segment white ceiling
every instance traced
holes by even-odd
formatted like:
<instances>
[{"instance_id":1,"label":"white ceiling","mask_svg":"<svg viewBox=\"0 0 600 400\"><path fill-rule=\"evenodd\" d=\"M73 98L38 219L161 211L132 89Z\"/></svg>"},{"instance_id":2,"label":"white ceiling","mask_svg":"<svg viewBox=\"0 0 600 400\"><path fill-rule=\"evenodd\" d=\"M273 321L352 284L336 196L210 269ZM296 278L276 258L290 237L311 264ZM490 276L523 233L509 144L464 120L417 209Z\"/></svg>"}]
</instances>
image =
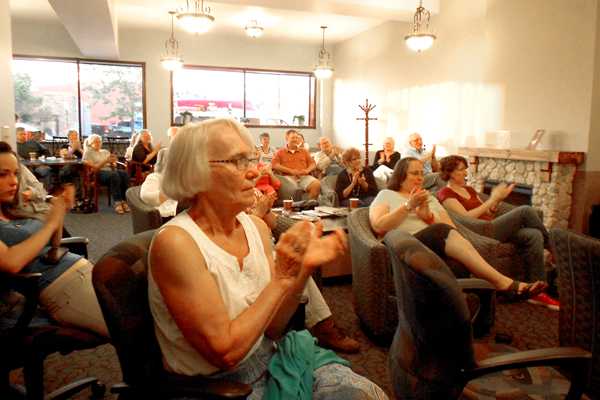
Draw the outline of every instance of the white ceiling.
<instances>
[{"instance_id":1,"label":"white ceiling","mask_svg":"<svg viewBox=\"0 0 600 400\"><path fill-rule=\"evenodd\" d=\"M418 4L418 0L205 0L204 7L210 7L210 13L215 19L209 35L246 36L243 27L252 19L257 19L264 30L263 35L255 40L288 41L298 43L322 43L321 25L328 26L325 35L326 45L333 45L390 20L412 22ZM186 0L10 0L11 16L14 21L49 21L62 23L82 52L85 57L118 59L118 28L156 27L159 23L162 29L170 28L170 16L168 12L181 8L184 13L187 9ZM425 0L424 7L435 16L439 11L439 0ZM190 12L194 12L194 0L188 0ZM181 28L176 27L176 36Z\"/></svg>"}]
</instances>

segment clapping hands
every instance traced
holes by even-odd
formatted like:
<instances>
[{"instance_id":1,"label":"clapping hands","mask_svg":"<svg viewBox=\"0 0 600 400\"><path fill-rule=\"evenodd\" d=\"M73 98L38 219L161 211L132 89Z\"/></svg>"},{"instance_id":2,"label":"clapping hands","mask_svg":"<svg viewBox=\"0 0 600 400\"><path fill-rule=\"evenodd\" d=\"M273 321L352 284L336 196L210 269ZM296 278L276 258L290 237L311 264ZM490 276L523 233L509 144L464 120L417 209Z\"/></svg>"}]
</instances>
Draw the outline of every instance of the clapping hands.
<instances>
[{"instance_id":1,"label":"clapping hands","mask_svg":"<svg viewBox=\"0 0 600 400\"><path fill-rule=\"evenodd\" d=\"M514 188L515 188L516 184L511 184L510 186L503 182L498 185L492 189L491 193L491 197L494 202L498 202L503 200L510 195L510 194Z\"/></svg>"}]
</instances>

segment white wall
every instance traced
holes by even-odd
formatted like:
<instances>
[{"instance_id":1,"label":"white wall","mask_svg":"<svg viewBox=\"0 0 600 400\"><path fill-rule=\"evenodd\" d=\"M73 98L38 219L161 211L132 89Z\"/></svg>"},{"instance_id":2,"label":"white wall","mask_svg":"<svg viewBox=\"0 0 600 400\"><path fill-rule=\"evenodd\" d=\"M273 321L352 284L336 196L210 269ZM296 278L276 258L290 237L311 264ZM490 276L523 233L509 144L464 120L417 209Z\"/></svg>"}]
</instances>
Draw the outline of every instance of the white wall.
<instances>
[{"instance_id":1,"label":"white wall","mask_svg":"<svg viewBox=\"0 0 600 400\"><path fill-rule=\"evenodd\" d=\"M12 146L16 146L15 136L14 101L14 94L11 63L12 55L11 34L10 23L11 19L10 12L10 0L0 0L0 71L4 71L0 76L0 105L0 128L7 125L9 128L10 142ZM0 140L3 140L2 132L0 129Z\"/></svg>"},{"instance_id":2,"label":"white wall","mask_svg":"<svg viewBox=\"0 0 600 400\"><path fill-rule=\"evenodd\" d=\"M587 152L590 128L592 89L594 74L597 0L578 0L571 2L533 0L525 2L518 0L446 0L440 4L440 14L430 22L430 29L436 29L438 38L430 49L417 53L409 49L403 39L411 30L412 23L389 22L334 46L336 70L334 77L333 138L345 147L354 146L360 149L364 139L364 123L354 120L363 112L357 107L367 99L378 106L370 113L379 120L370 123L371 150L379 149L385 136L394 136L398 147L406 147L409 133L418 130L429 144L438 143L440 154L455 153L458 146L466 145L483 147L484 132L508 130L518 133L523 142L513 146L526 146L536 129L546 129L546 134L541 143L543 149Z\"/></svg>"},{"instance_id":3,"label":"white wall","mask_svg":"<svg viewBox=\"0 0 600 400\"><path fill-rule=\"evenodd\" d=\"M196 65L250 68L308 72L312 71L317 61L320 48L318 43L310 46L254 39L249 36L243 40L211 35L210 31L203 35L195 36L184 31L178 25L176 20L174 36L179 43L179 49L186 64ZM159 60L161 55L166 53L165 42L171 34L167 16L155 30L119 30L119 52L121 61L146 62L146 93L147 125L155 138L167 141L166 131L170 127L171 99L170 72L163 68ZM30 21L13 21L13 54L66 57L82 57L80 52L62 25L34 23ZM321 109L320 82L317 91L317 129L303 128L301 132L312 147L316 147L316 139L322 135L331 136L331 94L332 88L330 80L324 83L323 101L326 105ZM280 147L285 145L285 129L280 128L264 129L251 129L258 144L258 135L264 131L270 133L272 146Z\"/></svg>"}]
</instances>

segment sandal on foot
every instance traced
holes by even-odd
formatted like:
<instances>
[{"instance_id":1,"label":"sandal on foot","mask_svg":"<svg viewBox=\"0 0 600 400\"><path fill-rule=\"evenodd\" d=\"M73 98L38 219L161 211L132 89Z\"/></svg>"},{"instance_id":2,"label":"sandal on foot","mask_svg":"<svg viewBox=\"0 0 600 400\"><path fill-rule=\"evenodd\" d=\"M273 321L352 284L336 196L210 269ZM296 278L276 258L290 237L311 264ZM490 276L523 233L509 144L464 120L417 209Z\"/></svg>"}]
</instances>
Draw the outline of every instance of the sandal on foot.
<instances>
[{"instance_id":1,"label":"sandal on foot","mask_svg":"<svg viewBox=\"0 0 600 400\"><path fill-rule=\"evenodd\" d=\"M536 287L535 286L537 282L533 283L527 283L519 293L519 287L521 282L514 280L508 289L501 291L497 291L498 296L502 297L505 301L511 303L529 299L537 296L542 293L547 289L548 285L543 282Z\"/></svg>"},{"instance_id":2,"label":"sandal on foot","mask_svg":"<svg viewBox=\"0 0 600 400\"><path fill-rule=\"evenodd\" d=\"M130 209L127 203L123 202L122 205L123 209L125 213L129 213L130 211Z\"/></svg>"},{"instance_id":3,"label":"sandal on foot","mask_svg":"<svg viewBox=\"0 0 600 400\"><path fill-rule=\"evenodd\" d=\"M123 209L123 206L121 205L117 205L116 204L115 209L117 213L118 214L123 215L125 213Z\"/></svg>"}]
</instances>

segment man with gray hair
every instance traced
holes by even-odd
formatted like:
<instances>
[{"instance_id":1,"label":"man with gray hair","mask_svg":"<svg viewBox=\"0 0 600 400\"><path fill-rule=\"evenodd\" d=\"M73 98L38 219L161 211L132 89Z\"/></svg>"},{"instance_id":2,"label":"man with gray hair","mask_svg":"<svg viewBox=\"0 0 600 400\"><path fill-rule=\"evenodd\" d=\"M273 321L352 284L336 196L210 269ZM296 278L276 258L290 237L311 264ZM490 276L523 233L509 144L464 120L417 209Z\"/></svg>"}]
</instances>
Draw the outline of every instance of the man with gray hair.
<instances>
[{"instance_id":1,"label":"man with gray hair","mask_svg":"<svg viewBox=\"0 0 600 400\"><path fill-rule=\"evenodd\" d=\"M344 163L341 155L342 149L338 146L332 146L329 140L324 137L320 137L317 142L320 151L315 154L314 158L317 165L317 169L324 173L326 175L336 175L347 167L345 163Z\"/></svg>"},{"instance_id":2,"label":"man with gray hair","mask_svg":"<svg viewBox=\"0 0 600 400\"><path fill-rule=\"evenodd\" d=\"M438 175L439 168L439 164L435 156L436 146L433 144L433 148L430 152L426 152L424 149L423 141L419 133L415 132L409 136L409 147L404 150L401 155L401 158L412 157L417 158L423 165L424 181L422 185L423 188L427 189L438 184L439 174Z\"/></svg>"},{"instance_id":3,"label":"man with gray hair","mask_svg":"<svg viewBox=\"0 0 600 400\"><path fill-rule=\"evenodd\" d=\"M30 157L30 153L35 153L37 157L50 155L50 151L44 146L37 141L32 139L27 139L27 133L23 127L17 127L16 132L17 152L21 160L28 160ZM53 188L52 181L52 174L50 166L35 166L35 173L41 178L45 180L47 189Z\"/></svg>"}]
</instances>

